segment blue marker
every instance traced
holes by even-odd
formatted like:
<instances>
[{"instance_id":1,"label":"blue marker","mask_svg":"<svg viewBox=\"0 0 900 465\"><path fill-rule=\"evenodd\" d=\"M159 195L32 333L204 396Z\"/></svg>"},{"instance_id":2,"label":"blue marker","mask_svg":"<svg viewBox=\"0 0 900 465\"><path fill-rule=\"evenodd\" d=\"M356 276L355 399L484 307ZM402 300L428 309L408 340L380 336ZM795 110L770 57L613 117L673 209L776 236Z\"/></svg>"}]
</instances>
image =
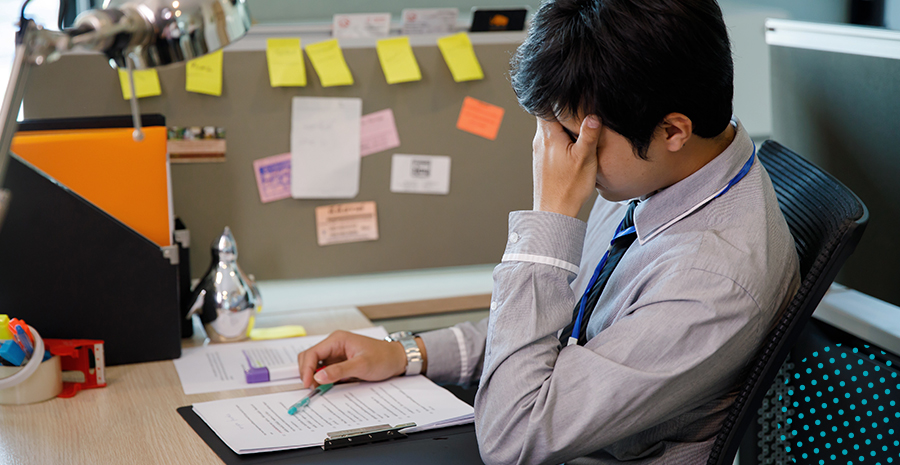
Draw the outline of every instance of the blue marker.
<instances>
[{"instance_id":1,"label":"blue marker","mask_svg":"<svg viewBox=\"0 0 900 465\"><path fill-rule=\"evenodd\" d=\"M321 385L314 389L310 394L299 401L293 405L288 409L288 414L293 415L297 413L301 408L308 406L312 398L319 394L323 394L332 388L334 383L327 384Z\"/></svg>"},{"instance_id":2,"label":"blue marker","mask_svg":"<svg viewBox=\"0 0 900 465\"><path fill-rule=\"evenodd\" d=\"M34 349L28 336L24 329L20 326L15 326L15 332L13 335L14 339L19 345L25 353L25 359L28 360L33 354Z\"/></svg>"}]
</instances>

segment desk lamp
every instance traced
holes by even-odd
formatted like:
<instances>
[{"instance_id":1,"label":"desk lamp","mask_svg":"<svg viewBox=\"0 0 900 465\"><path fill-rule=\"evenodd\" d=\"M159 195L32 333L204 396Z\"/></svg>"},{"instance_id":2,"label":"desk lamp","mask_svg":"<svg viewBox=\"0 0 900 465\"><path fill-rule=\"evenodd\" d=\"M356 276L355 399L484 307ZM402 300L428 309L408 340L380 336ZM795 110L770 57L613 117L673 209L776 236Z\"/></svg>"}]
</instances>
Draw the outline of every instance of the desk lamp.
<instances>
[{"instance_id":1,"label":"desk lamp","mask_svg":"<svg viewBox=\"0 0 900 465\"><path fill-rule=\"evenodd\" d=\"M23 98L28 73L32 67L57 60L63 52L76 48L103 52L116 67L128 69L131 89L131 110L135 128L134 139L138 141L143 139L132 73L133 69L145 69L189 60L217 50L242 37L250 27L250 16L244 0L105 0L101 8L85 11L76 18L73 28L61 31L47 31L23 14L30 0L26 0L22 7L12 72L0 112L0 179L5 171L10 145L17 128L16 118ZM0 221L10 194L6 189L0 189Z\"/></svg>"}]
</instances>

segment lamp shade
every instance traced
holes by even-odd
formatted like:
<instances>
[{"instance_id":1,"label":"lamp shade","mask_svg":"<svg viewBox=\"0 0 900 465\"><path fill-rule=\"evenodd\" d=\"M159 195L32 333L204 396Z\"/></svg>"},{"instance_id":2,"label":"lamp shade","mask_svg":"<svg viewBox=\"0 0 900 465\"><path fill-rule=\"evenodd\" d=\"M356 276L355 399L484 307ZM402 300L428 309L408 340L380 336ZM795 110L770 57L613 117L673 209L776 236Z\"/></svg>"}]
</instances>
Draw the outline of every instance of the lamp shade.
<instances>
[{"instance_id":1,"label":"lamp shade","mask_svg":"<svg viewBox=\"0 0 900 465\"><path fill-rule=\"evenodd\" d=\"M107 43L98 46L120 67L126 67L126 57L130 57L138 70L186 61L217 50L244 36L252 24L245 0L105 0L101 9L87 11L76 18L75 27L98 30L109 24L126 24L127 32L106 39Z\"/></svg>"}]
</instances>

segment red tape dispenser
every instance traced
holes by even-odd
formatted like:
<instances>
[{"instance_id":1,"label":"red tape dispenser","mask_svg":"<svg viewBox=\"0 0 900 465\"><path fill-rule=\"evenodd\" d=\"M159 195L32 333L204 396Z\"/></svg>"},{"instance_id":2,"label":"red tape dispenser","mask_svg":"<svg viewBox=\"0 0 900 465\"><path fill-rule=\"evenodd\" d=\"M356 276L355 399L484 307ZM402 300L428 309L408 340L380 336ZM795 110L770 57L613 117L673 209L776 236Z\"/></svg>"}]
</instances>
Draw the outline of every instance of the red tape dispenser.
<instances>
[{"instance_id":1,"label":"red tape dispenser","mask_svg":"<svg viewBox=\"0 0 900 465\"><path fill-rule=\"evenodd\" d=\"M63 390L57 397L66 398L75 396L80 390L85 389L97 388L106 386L105 375L105 362L103 340L71 339L43 339L47 349L54 355L60 356L63 375Z\"/></svg>"}]
</instances>

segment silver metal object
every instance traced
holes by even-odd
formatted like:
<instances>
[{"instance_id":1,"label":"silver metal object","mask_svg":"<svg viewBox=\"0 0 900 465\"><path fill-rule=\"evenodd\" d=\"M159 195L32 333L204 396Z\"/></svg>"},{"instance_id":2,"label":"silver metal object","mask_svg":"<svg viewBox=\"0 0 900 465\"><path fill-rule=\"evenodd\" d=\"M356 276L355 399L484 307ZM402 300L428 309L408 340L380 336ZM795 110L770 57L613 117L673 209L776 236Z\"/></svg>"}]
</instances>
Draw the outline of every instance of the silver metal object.
<instances>
[{"instance_id":1,"label":"silver metal object","mask_svg":"<svg viewBox=\"0 0 900 465\"><path fill-rule=\"evenodd\" d=\"M75 29L85 28L97 31L124 23L129 34L125 37L107 37L82 39L92 48L102 50L121 68L126 68L126 58L133 58L135 69L142 69L190 60L219 49L244 36L252 24L245 0L105 0L101 9L85 11L75 19Z\"/></svg>"},{"instance_id":2,"label":"silver metal object","mask_svg":"<svg viewBox=\"0 0 900 465\"><path fill-rule=\"evenodd\" d=\"M219 49L242 37L250 27L251 21L245 0L105 0L101 9L89 10L77 16L74 28L64 31L47 31L30 19L23 19L19 27L12 71L0 112L0 176L4 171L12 138L17 128L16 118L24 95L25 83L31 67L58 60L62 53L75 47L103 52L119 67L126 68L129 60L133 61L134 69L142 69L190 60ZM142 137L139 120L135 117L135 140ZM132 90L134 116L138 113L136 99Z\"/></svg>"},{"instance_id":3,"label":"silver metal object","mask_svg":"<svg viewBox=\"0 0 900 465\"><path fill-rule=\"evenodd\" d=\"M424 360L418 345L415 340L415 335L408 331L398 331L388 335L385 339L392 342L400 342L404 350L407 360L407 365L405 375L409 376L416 375L421 373Z\"/></svg>"},{"instance_id":4,"label":"silver metal object","mask_svg":"<svg viewBox=\"0 0 900 465\"><path fill-rule=\"evenodd\" d=\"M212 342L233 342L247 339L252 328L255 314L262 309L262 299L254 282L247 277L237 264L237 246L230 229L226 226L221 236L212 243L212 262L208 271L194 289L192 296L193 304L187 315L188 320L195 314L199 315L208 336Z\"/></svg>"}]
</instances>

